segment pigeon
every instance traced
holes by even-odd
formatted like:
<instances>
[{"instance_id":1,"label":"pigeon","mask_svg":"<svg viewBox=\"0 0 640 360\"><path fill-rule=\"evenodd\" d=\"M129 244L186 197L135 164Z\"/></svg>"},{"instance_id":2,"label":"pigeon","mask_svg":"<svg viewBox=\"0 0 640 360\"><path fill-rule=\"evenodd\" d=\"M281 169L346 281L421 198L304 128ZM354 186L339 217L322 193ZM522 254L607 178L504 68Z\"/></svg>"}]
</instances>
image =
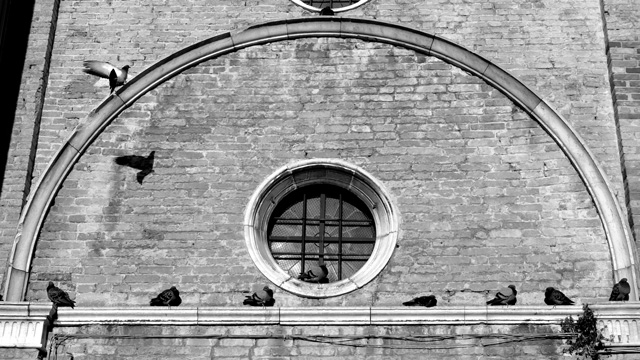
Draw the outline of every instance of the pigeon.
<instances>
[{"instance_id":1,"label":"pigeon","mask_svg":"<svg viewBox=\"0 0 640 360\"><path fill-rule=\"evenodd\" d=\"M155 298L151 299L150 306L179 306L182 301L179 295L179 292L174 285L170 288L163 291Z\"/></svg>"},{"instance_id":2,"label":"pigeon","mask_svg":"<svg viewBox=\"0 0 640 360\"><path fill-rule=\"evenodd\" d=\"M126 80L128 73L129 65L125 65L122 69L119 69L109 63L100 61L84 61L83 64L85 68L82 70L86 73L97 76L103 78L107 78L109 81L110 89L110 93L113 93L116 87L124 84Z\"/></svg>"},{"instance_id":3,"label":"pigeon","mask_svg":"<svg viewBox=\"0 0 640 360\"><path fill-rule=\"evenodd\" d=\"M322 264L312 265L309 270L305 273L301 273L297 278L305 282L318 283L328 283L329 279L327 278L328 272L326 265Z\"/></svg>"},{"instance_id":4,"label":"pigeon","mask_svg":"<svg viewBox=\"0 0 640 360\"><path fill-rule=\"evenodd\" d=\"M626 278L622 278L618 283L614 285L610 296L609 301L628 301L629 299L630 290L631 290Z\"/></svg>"},{"instance_id":5,"label":"pigeon","mask_svg":"<svg viewBox=\"0 0 640 360\"><path fill-rule=\"evenodd\" d=\"M409 301L405 302L403 302L403 305L408 306L416 306L435 307L437 304L437 300L435 296L436 295L429 295L427 296L423 296L417 297Z\"/></svg>"},{"instance_id":6,"label":"pigeon","mask_svg":"<svg viewBox=\"0 0 640 360\"><path fill-rule=\"evenodd\" d=\"M137 173L137 180L141 185L145 177L152 172L154 172L153 168L154 158L155 151L151 151L148 157L146 157L135 155L120 156L115 159L115 162L119 165L127 166L141 171Z\"/></svg>"},{"instance_id":7,"label":"pigeon","mask_svg":"<svg viewBox=\"0 0 640 360\"><path fill-rule=\"evenodd\" d=\"M544 302L548 305L573 305L574 301L571 300L560 291L552 287L547 287L545 293L545 297Z\"/></svg>"},{"instance_id":8,"label":"pigeon","mask_svg":"<svg viewBox=\"0 0 640 360\"><path fill-rule=\"evenodd\" d=\"M243 305L257 306L261 306L265 307L274 305L275 301L273 297L273 291L268 286L264 286L263 290L255 292L250 296L246 296L243 302Z\"/></svg>"},{"instance_id":9,"label":"pigeon","mask_svg":"<svg viewBox=\"0 0 640 360\"><path fill-rule=\"evenodd\" d=\"M514 285L510 285L506 288L502 289L496 293L495 298L486 302L487 305L495 306L498 305L515 305L517 301L516 297L517 293L516 287Z\"/></svg>"},{"instance_id":10,"label":"pigeon","mask_svg":"<svg viewBox=\"0 0 640 360\"><path fill-rule=\"evenodd\" d=\"M50 281L47 287L47 293L49 300L53 303L55 307L69 307L74 308L75 304L75 301L70 299L68 293L61 289L57 287Z\"/></svg>"},{"instance_id":11,"label":"pigeon","mask_svg":"<svg viewBox=\"0 0 640 360\"><path fill-rule=\"evenodd\" d=\"M332 16L335 14L333 10L328 6L326 6L320 10L319 15L324 16Z\"/></svg>"},{"instance_id":12,"label":"pigeon","mask_svg":"<svg viewBox=\"0 0 640 360\"><path fill-rule=\"evenodd\" d=\"M0 301L3 301L3 297L4 296L0 295Z\"/></svg>"}]
</instances>

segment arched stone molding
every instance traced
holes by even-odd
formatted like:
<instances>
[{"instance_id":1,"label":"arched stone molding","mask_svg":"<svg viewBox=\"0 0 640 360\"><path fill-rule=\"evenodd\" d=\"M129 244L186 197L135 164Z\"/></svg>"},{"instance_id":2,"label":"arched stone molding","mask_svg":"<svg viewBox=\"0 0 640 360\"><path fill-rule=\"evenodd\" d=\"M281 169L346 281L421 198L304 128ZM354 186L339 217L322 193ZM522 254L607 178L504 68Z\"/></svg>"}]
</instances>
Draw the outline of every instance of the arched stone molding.
<instances>
[{"instance_id":1,"label":"arched stone molding","mask_svg":"<svg viewBox=\"0 0 640 360\"><path fill-rule=\"evenodd\" d=\"M494 64L462 47L438 36L403 26L373 20L342 17L316 17L279 20L252 26L240 31L218 35L188 47L154 64L107 98L91 113L73 133L57 153L36 184L22 213L10 257L4 291L5 301L22 301L26 293L29 272L37 238L48 209L62 183L74 165L87 148L113 119L147 92L183 71L200 63L250 46L293 39L316 37L334 37L358 39L385 43L413 50L420 53L436 57L477 76L498 89L529 113L553 138L572 162L587 187L602 221L611 255L615 281L626 277L632 285L631 299L638 299L638 277L635 262L635 250L630 228L601 168L581 138L568 122L532 91L514 77Z\"/></svg>"}]
</instances>

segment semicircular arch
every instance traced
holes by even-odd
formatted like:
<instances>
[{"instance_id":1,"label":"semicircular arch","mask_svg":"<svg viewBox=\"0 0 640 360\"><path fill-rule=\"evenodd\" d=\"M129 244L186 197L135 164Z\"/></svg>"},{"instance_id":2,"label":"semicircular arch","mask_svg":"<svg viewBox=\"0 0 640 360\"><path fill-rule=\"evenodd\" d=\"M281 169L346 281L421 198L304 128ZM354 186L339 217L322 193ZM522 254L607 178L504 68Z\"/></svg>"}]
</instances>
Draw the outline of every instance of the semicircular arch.
<instances>
[{"instance_id":1,"label":"semicircular arch","mask_svg":"<svg viewBox=\"0 0 640 360\"><path fill-rule=\"evenodd\" d=\"M4 290L5 301L21 301L25 298L31 263L38 235L49 207L62 183L82 154L104 129L123 111L152 89L185 70L208 60L255 45L302 38L319 37L335 37L357 39L385 43L405 48L440 59L479 77L502 92L523 109L546 130L568 157L583 180L594 202L602 221L611 255L615 281L625 277L632 283L632 298L637 298L638 279L631 231L620 206L602 170L591 152L571 125L542 99L514 77L488 60L456 44L435 35L407 27L375 20L340 17L316 17L272 21L249 27L240 31L221 34L195 44L173 54L152 65L103 101L72 134L53 158L33 189L20 217L18 229L10 255Z\"/></svg>"}]
</instances>

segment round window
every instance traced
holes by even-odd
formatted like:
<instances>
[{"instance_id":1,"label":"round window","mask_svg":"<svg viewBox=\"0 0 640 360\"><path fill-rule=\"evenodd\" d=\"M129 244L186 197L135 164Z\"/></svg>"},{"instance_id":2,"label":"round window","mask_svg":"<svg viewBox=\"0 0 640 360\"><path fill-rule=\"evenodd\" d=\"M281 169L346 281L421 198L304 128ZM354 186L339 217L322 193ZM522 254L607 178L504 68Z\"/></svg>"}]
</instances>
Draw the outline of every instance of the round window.
<instances>
[{"instance_id":1,"label":"round window","mask_svg":"<svg viewBox=\"0 0 640 360\"><path fill-rule=\"evenodd\" d=\"M317 184L307 186L294 190L279 203L270 217L267 237L270 251L280 268L294 277L306 282L329 283L348 278L357 272L371 256L376 241L373 217L364 203L349 191L338 186Z\"/></svg>"},{"instance_id":2,"label":"round window","mask_svg":"<svg viewBox=\"0 0 640 360\"><path fill-rule=\"evenodd\" d=\"M302 296L318 298L341 295L355 290L365 285L378 275L390 258L396 245L398 224L398 213L387 192L377 180L360 168L340 160L326 159L316 159L301 162L279 169L259 186L248 205L245 218L245 238L251 257L264 275L281 288Z\"/></svg>"},{"instance_id":3,"label":"round window","mask_svg":"<svg viewBox=\"0 0 640 360\"><path fill-rule=\"evenodd\" d=\"M323 9L330 8L334 13L342 12L354 9L370 1L371 0L289 0L297 5L302 7L310 11L319 12Z\"/></svg>"}]
</instances>

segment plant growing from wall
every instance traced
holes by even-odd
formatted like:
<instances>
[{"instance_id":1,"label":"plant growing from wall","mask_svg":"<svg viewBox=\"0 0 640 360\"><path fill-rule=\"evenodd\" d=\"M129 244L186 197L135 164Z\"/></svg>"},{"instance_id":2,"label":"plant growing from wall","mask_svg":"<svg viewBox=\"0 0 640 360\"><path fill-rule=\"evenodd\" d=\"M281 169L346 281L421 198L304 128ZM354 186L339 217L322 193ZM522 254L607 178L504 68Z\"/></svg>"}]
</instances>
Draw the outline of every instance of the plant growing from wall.
<instances>
[{"instance_id":1,"label":"plant growing from wall","mask_svg":"<svg viewBox=\"0 0 640 360\"><path fill-rule=\"evenodd\" d=\"M579 316L577 321L573 320L572 316L569 316L561 322L561 329L563 333L569 333L573 335L570 339L566 340L568 347L563 350L563 353L575 354L586 359L598 360L602 356L608 356L602 353L608 352L604 348L604 342L605 338L597 327L597 319L592 311L587 304L583 304L583 314Z\"/></svg>"}]
</instances>

